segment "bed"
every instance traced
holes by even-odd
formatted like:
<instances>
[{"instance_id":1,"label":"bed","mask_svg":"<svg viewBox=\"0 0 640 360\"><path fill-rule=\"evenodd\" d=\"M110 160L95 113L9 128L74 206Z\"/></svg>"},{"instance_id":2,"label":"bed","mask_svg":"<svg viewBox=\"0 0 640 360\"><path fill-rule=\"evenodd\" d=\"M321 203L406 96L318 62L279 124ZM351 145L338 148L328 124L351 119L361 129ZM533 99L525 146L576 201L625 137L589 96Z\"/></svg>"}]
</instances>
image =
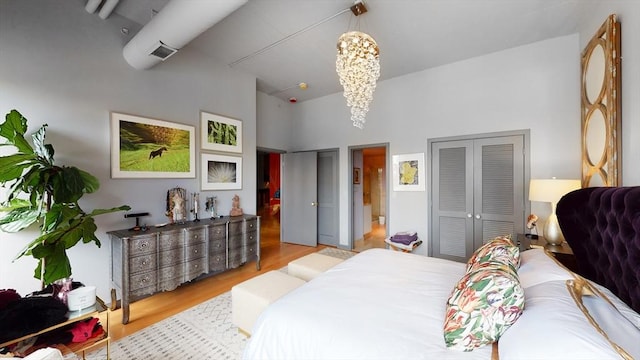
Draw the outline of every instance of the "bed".
<instances>
[{"instance_id":1,"label":"bed","mask_svg":"<svg viewBox=\"0 0 640 360\"><path fill-rule=\"evenodd\" d=\"M502 313L500 320L512 320L496 337L497 341L471 348L450 347L442 329L448 329L452 300L456 291L465 291L465 279L483 269L486 264L474 269L471 265L474 257L467 264L382 249L371 249L356 255L274 302L262 314L256 323L243 355L244 359L539 359L640 359L640 315L608 289L569 271L553 259L552 255L539 248L520 252L516 263L496 266L517 273L516 286L512 280L508 293L523 293L520 311L511 315ZM482 328L494 326L496 322L489 313L482 321ZM496 279L492 274L487 279Z\"/></svg>"}]
</instances>

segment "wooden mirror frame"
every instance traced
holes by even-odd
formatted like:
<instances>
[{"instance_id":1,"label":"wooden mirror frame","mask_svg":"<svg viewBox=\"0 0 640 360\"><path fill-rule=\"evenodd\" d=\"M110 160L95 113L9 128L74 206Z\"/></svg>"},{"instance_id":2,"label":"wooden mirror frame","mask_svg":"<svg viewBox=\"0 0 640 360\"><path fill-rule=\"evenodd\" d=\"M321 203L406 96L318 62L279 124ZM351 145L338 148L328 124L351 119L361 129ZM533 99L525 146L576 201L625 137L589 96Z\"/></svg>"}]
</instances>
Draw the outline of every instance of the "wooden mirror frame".
<instances>
[{"instance_id":1,"label":"wooden mirror frame","mask_svg":"<svg viewBox=\"0 0 640 360\"><path fill-rule=\"evenodd\" d=\"M612 14L605 21L583 50L581 58L581 111L582 155L582 187L597 186L621 186L622 180L621 153L621 42L620 23L616 20L616 15Z\"/></svg>"}]
</instances>

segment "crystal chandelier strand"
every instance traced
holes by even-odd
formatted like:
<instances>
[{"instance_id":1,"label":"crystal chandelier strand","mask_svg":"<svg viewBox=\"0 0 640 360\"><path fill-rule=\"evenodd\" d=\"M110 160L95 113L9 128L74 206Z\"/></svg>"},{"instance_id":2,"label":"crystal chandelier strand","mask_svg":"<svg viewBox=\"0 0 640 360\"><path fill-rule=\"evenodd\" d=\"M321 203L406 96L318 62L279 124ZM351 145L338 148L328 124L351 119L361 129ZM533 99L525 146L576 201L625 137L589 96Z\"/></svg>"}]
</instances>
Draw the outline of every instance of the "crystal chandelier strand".
<instances>
[{"instance_id":1,"label":"crystal chandelier strand","mask_svg":"<svg viewBox=\"0 0 640 360\"><path fill-rule=\"evenodd\" d=\"M347 100L347 104L351 109L351 119L356 127L361 129L364 127L365 117L369 109L369 105L373 98L373 93L376 87L376 83L380 75L379 53L379 49L374 39L368 34L357 31L353 31L342 34L338 40L337 49L336 70L339 76L340 82L344 89L344 96Z\"/></svg>"}]
</instances>

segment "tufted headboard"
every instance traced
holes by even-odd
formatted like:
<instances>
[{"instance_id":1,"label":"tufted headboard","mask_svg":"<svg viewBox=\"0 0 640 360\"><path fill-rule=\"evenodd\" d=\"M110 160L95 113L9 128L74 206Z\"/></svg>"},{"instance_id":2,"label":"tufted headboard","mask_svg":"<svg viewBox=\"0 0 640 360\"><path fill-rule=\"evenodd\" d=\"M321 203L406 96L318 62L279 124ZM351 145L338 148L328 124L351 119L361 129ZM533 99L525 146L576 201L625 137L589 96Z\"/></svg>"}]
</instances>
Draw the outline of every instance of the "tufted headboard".
<instances>
[{"instance_id":1,"label":"tufted headboard","mask_svg":"<svg viewBox=\"0 0 640 360\"><path fill-rule=\"evenodd\" d=\"M580 189L567 194L558 202L556 211L561 229L575 256L580 275L605 286L636 311L640 311L640 187L596 187Z\"/></svg>"}]
</instances>

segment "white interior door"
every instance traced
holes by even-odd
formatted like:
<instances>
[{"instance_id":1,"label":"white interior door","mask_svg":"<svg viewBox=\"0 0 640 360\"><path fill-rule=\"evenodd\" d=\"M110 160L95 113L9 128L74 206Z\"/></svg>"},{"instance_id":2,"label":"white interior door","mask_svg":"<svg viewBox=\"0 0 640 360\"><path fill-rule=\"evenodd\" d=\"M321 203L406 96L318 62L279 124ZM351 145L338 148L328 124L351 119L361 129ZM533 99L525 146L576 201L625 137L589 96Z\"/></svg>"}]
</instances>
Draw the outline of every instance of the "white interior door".
<instances>
[{"instance_id":1,"label":"white interior door","mask_svg":"<svg viewBox=\"0 0 640 360\"><path fill-rule=\"evenodd\" d=\"M281 220L281 238L283 242L311 246L317 246L317 208L317 152L301 152L283 154L282 159Z\"/></svg>"}]
</instances>

